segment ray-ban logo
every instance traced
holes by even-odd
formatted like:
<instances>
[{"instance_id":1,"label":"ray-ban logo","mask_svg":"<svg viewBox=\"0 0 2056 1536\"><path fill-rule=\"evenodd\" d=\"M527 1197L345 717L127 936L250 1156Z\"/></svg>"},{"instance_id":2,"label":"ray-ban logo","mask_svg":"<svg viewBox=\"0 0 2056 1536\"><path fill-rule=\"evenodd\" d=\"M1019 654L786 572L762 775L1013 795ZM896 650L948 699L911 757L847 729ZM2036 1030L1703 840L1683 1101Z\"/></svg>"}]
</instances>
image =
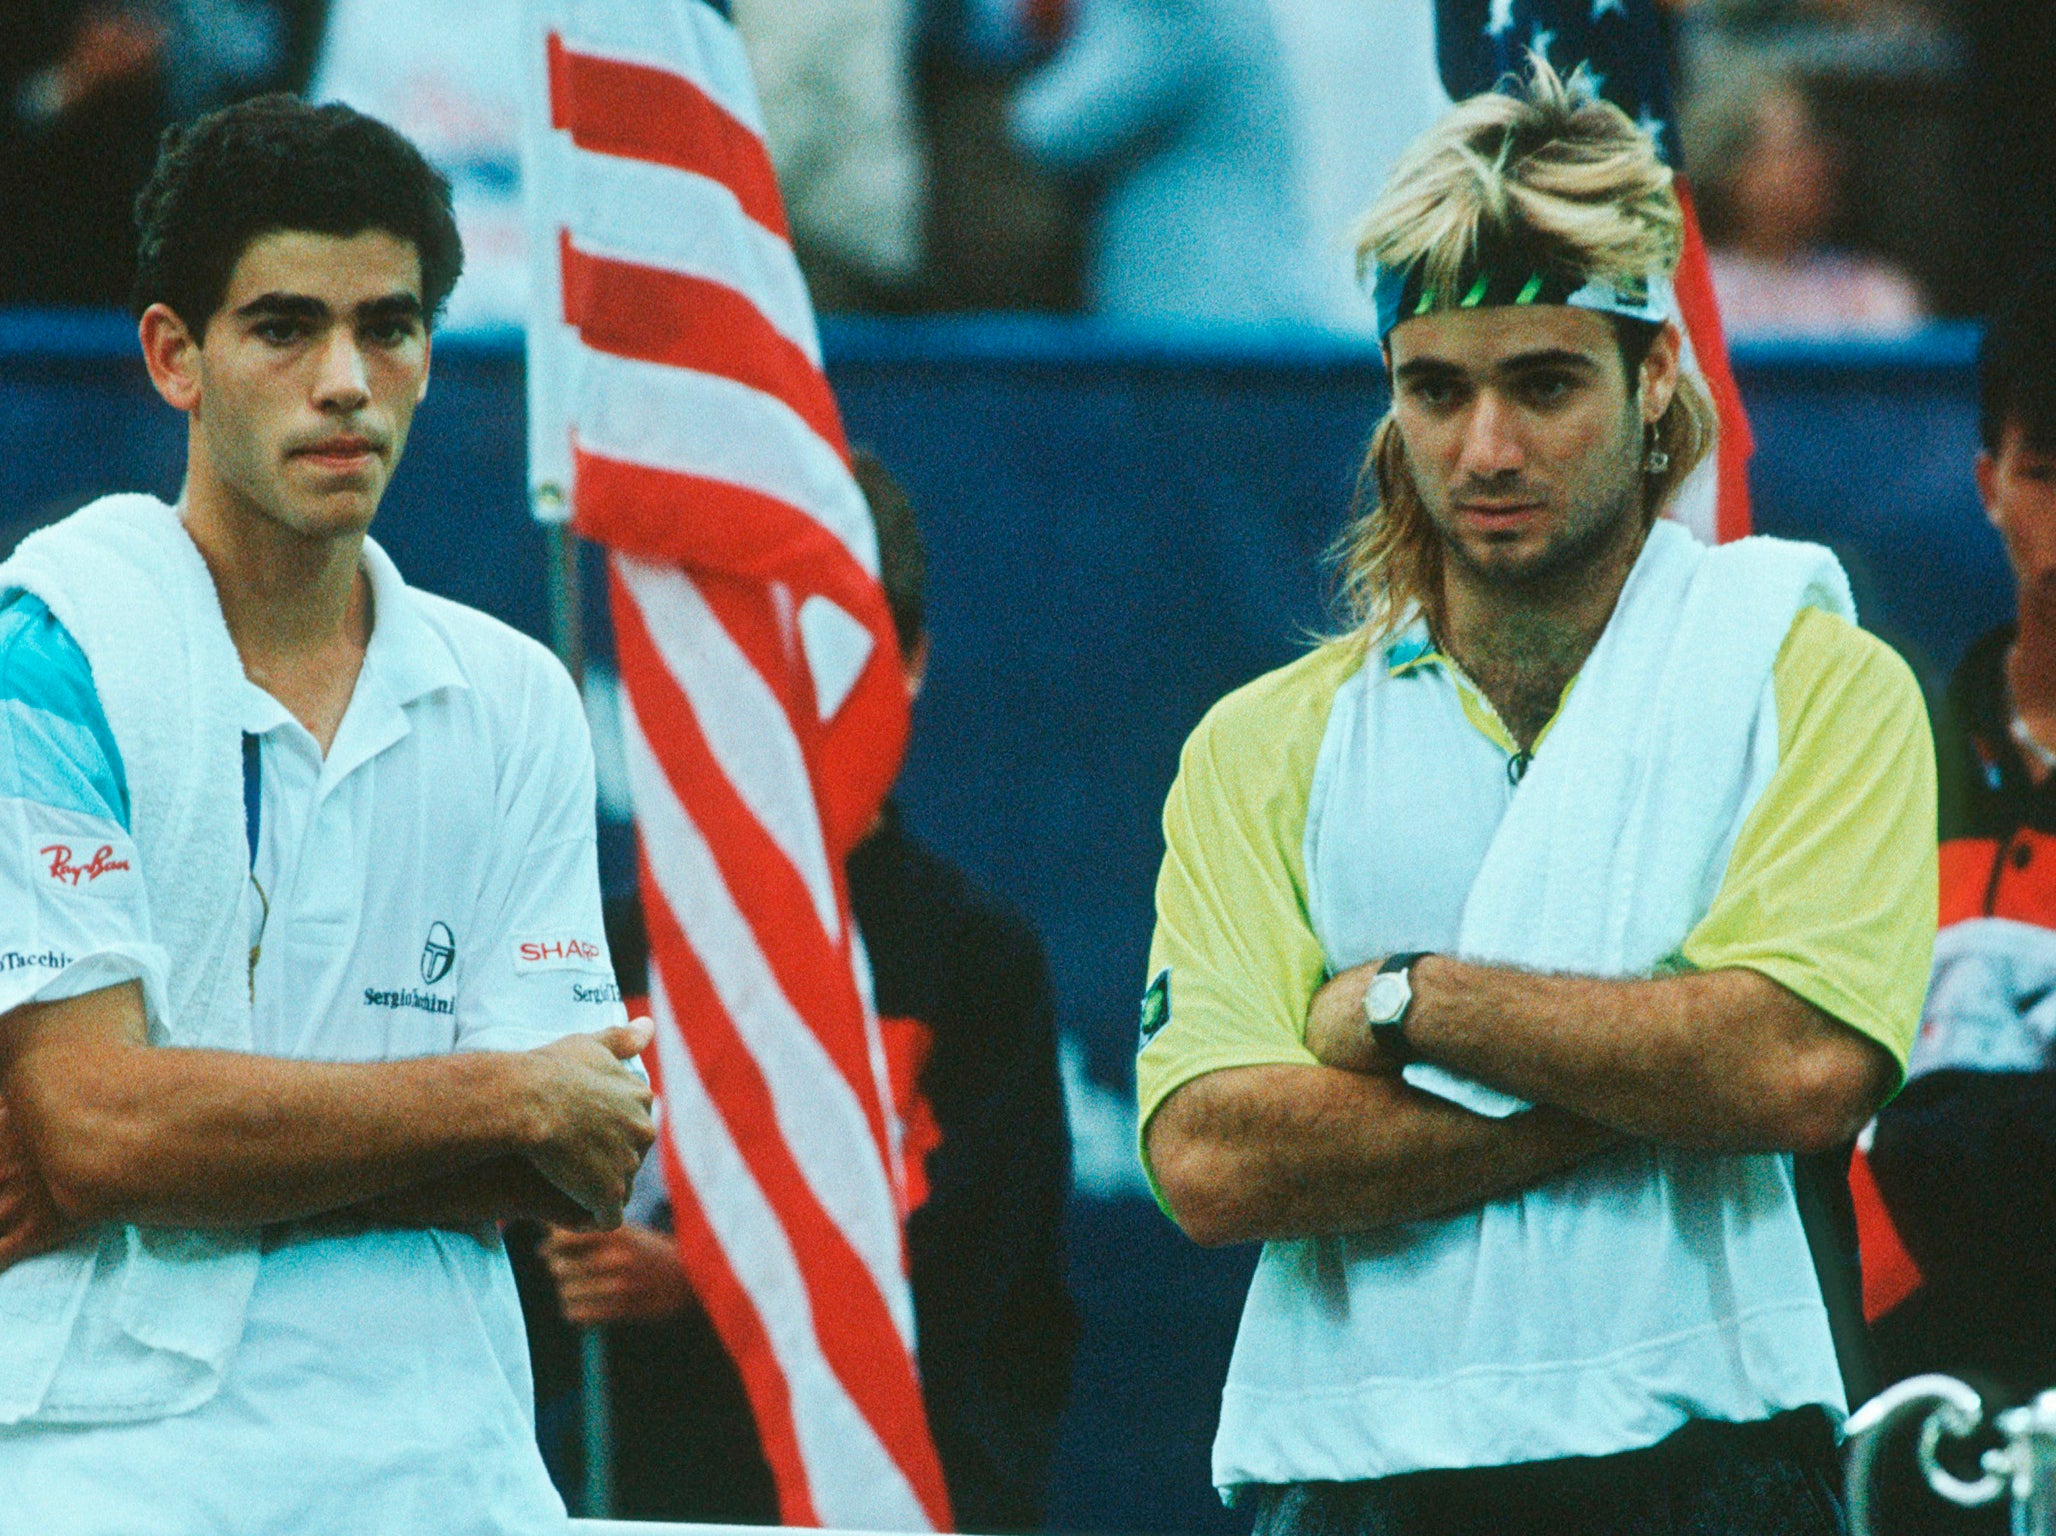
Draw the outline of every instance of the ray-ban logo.
<instances>
[{"instance_id":1,"label":"ray-ban logo","mask_svg":"<svg viewBox=\"0 0 2056 1536\"><path fill-rule=\"evenodd\" d=\"M100 846L85 862L80 862L77 851L72 845L59 843L45 846L39 851L48 861L48 875L53 881L74 888L95 883L104 876L131 870L130 860L115 858L112 844Z\"/></svg>"}]
</instances>

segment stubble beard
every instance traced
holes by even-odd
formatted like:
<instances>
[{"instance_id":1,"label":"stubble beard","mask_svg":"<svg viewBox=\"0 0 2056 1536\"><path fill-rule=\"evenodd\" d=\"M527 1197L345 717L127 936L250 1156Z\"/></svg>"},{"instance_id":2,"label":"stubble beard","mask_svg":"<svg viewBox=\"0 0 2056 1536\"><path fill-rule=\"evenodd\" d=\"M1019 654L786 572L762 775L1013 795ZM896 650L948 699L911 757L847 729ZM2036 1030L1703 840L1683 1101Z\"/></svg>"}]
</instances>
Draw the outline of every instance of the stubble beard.
<instances>
[{"instance_id":1,"label":"stubble beard","mask_svg":"<svg viewBox=\"0 0 2056 1536\"><path fill-rule=\"evenodd\" d=\"M1609 488L1610 493L1601 507L1584 506L1538 549L1523 558L1496 558L1489 544L1482 553L1442 525L1435 528L1445 562L1463 574L1474 586L1489 589L1526 604L1573 585L1603 562L1607 553L1627 540L1638 544L1645 525L1645 490L1637 454L1634 471Z\"/></svg>"}]
</instances>

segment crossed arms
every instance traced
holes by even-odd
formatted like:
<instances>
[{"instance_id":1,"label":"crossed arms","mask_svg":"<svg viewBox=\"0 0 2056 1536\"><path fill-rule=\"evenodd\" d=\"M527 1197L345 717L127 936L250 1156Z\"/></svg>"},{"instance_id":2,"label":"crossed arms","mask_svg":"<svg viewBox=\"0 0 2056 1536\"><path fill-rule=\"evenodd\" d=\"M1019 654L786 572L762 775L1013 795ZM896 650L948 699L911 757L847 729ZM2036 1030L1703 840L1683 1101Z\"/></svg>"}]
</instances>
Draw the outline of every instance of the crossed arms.
<instances>
[{"instance_id":1,"label":"crossed arms","mask_svg":"<svg viewBox=\"0 0 2056 1536\"><path fill-rule=\"evenodd\" d=\"M1415 1054L1538 1105L1503 1121L1481 1117L1404 1084L1395 1063L1379 1058L1363 1024L1362 999L1376 962L1338 974L1320 988L1309 1009L1306 1043L1321 1064L1230 1068L1194 1078L1165 1099L1146 1129L1146 1147L1164 1197L1187 1235L1208 1244L1365 1230L1467 1209L1541 1182L1625 1137L1714 1150L1824 1150L1852 1138L1898 1081L1889 1051L1762 974L1741 967L1634 982L1540 975L1431 956L1415 964L1406 1035Z\"/></svg>"},{"instance_id":2,"label":"crossed arms","mask_svg":"<svg viewBox=\"0 0 2056 1536\"><path fill-rule=\"evenodd\" d=\"M371 1226L458 1225L525 1215L580 1228L615 1226L633 1173L652 1140L649 1089L621 1063L648 1042L647 1025L619 1026L524 1052L474 1052L377 1063L326 1063L148 1045L139 989L132 983L60 1002L24 1006L0 1017L0 1268L49 1247L74 1226L109 1221L230 1228L320 1216Z\"/></svg>"}]
</instances>

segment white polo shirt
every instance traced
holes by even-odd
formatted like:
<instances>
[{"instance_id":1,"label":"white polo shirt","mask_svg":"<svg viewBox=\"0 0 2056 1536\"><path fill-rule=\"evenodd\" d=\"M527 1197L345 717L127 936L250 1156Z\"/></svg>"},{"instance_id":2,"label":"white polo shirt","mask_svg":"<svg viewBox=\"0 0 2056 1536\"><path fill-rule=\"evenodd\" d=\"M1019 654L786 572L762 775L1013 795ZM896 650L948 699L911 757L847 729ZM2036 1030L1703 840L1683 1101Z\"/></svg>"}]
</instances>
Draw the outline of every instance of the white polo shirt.
<instances>
[{"instance_id":1,"label":"white polo shirt","mask_svg":"<svg viewBox=\"0 0 2056 1536\"><path fill-rule=\"evenodd\" d=\"M243 729L261 742L256 886L255 1050L318 1060L383 1060L460 1050L525 1049L623 1020L600 920L590 739L573 683L547 651L487 616L407 587L385 554L366 543L374 626L360 677L328 756L275 699L249 684ZM561 1530L566 1516L535 1449L532 1388L520 1307L496 1228L340 1235L291 1226L269 1230L244 1337L220 1393L194 1412L137 1425L0 1429L0 1535L137 1532L520 1532ZM67 636L34 602L0 614L0 836L0 1007L93 989L138 973L126 956L149 938L140 882L110 866L135 858L119 757Z\"/></svg>"}]
</instances>

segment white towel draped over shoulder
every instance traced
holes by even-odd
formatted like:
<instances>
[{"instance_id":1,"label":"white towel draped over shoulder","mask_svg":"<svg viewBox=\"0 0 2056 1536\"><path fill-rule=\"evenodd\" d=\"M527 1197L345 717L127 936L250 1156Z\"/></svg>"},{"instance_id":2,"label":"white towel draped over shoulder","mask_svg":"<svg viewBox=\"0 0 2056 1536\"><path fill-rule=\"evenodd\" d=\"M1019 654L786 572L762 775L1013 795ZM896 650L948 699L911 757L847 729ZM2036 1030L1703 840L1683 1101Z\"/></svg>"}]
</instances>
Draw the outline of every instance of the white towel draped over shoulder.
<instances>
[{"instance_id":1,"label":"white towel draped over shoulder","mask_svg":"<svg viewBox=\"0 0 2056 1536\"><path fill-rule=\"evenodd\" d=\"M1407 1472L1610 1455L1656 1444L1692 1418L1745 1422L1812 1405L1846 1413L1834 1345L1786 1154L1718 1154L1631 1139L1505 1198L1403 1225L1268 1243L1252 1283L1223 1398L1214 1474L1218 1486L1372 1478ZM1336 691L1310 793L1304 846L1308 916L1332 972L1396 950L1432 950L1543 971L1644 977L1677 952L1714 900L1738 836L1776 772L1780 731L1775 661L1802 607L1850 615L1847 584L1827 551L1764 540L1706 550L1678 525L1659 523L1525 779L1510 787L1503 754L1465 717L1458 680L1445 668L1368 663ZM1483 1100L1480 1085L1452 1078L1435 1086Z\"/></svg>"},{"instance_id":2,"label":"white towel draped over shoulder","mask_svg":"<svg viewBox=\"0 0 2056 1536\"><path fill-rule=\"evenodd\" d=\"M1548 972L1607 977L1645 977L1680 948L1720 887L1746 807L1752 761L1776 761L1776 740L1753 756L1752 735L1776 727L1775 712L1759 708L1784 640L1800 611L1817 607L1853 622L1854 608L1846 576L1830 551L1816 545L1755 537L1709 549L1674 522L1658 521L1609 621L1498 829L1464 907L1457 953L1464 959ZM1406 1068L1407 1081L1482 1113L1504 1116L1528 1105L1422 1062Z\"/></svg>"},{"instance_id":3,"label":"white towel draped over shoulder","mask_svg":"<svg viewBox=\"0 0 2056 1536\"><path fill-rule=\"evenodd\" d=\"M248 852L243 818L239 697L244 677L209 571L174 509L149 496L107 497L27 539L0 569L0 599L24 590L43 601L84 652L123 762L153 941L139 954L151 1039L158 1045L248 1050L252 1040L248 963ZM260 1257L256 1234L107 1225L54 1252L0 1272L0 1423L133 1421L189 1410L214 1395L239 1340Z\"/></svg>"}]
</instances>

